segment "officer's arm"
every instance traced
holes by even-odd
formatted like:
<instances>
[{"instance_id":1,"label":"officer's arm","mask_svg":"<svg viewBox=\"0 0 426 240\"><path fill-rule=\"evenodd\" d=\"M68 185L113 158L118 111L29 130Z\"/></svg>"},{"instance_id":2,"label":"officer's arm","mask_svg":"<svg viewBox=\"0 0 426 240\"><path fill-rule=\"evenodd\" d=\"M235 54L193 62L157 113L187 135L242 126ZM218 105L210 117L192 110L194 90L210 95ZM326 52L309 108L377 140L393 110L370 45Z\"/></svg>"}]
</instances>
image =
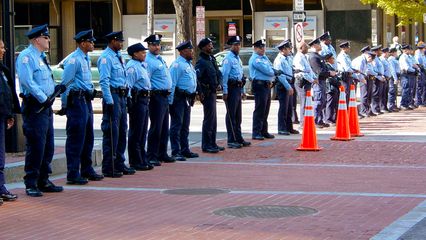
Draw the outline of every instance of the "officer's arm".
<instances>
[{"instance_id":1,"label":"officer's arm","mask_svg":"<svg viewBox=\"0 0 426 240\"><path fill-rule=\"evenodd\" d=\"M46 101L48 97L34 81L33 76L34 73L33 68L31 65L31 59L27 56L23 56L22 58L18 58L19 61L17 65L17 70L19 78L20 83L25 89L25 90L29 91L31 95L37 99L40 103L42 103Z\"/></svg>"},{"instance_id":2,"label":"officer's arm","mask_svg":"<svg viewBox=\"0 0 426 240\"><path fill-rule=\"evenodd\" d=\"M254 68L265 75L269 76L270 77L274 77L275 75L273 70L270 65L264 63L260 57L259 57L253 61L253 68Z\"/></svg>"},{"instance_id":3,"label":"officer's arm","mask_svg":"<svg viewBox=\"0 0 426 240\"><path fill-rule=\"evenodd\" d=\"M178 81L180 76L181 76L180 71L179 64L178 62L174 62L171 66L170 70L170 74L172 81L171 93L168 98L168 101L170 105L173 104L174 99L174 95L176 87Z\"/></svg>"},{"instance_id":4,"label":"officer's arm","mask_svg":"<svg viewBox=\"0 0 426 240\"><path fill-rule=\"evenodd\" d=\"M230 71L232 66L230 65L233 63L226 58L225 58L222 63L222 71L223 89L223 94L228 94L228 83Z\"/></svg>"},{"instance_id":5,"label":"officer's arm","mask_svg":"<svg viewBox=\"0 0 426 240\"><path fill-rule=\"evenodd\" d=\"M61 85L67 86L71 81L73 81L77 72L78 63L75 58L70 58L64 62L64 70L62 74L62 78ZM69 94L70 88L71 87L67 87L65 92L61 95L61 103L62 108L66 108L67 106L67 98Z\"/></svg>"},{"instance_id":6,"label":"officer's arm","mask_svg":"<svg viewBox=\"0 0 426 240\"><path fill-rule=\"evenodd\" d=\"M105 56L103 56L98 59L98 67L100 80L99 81L103 95L104 101L105 99L106 104L114 104L113 99L111 94L110 87L111 74L112 64L110 60Z\"/></svg>"},{"instance_id":7,"label":"officer's arm","mask_svg":"<svg viewBox=\"0 0 426 240\"><path fill-rule=\"evenodd\" d=\"M281 61L278 57L274 60L273 68L277 70L280 70L285 73L286 72L285 69L286 64L287 64L285 60ZM290 84L288 83L287 78L284 74L279 74L277 78L283 85L287 90L291 88Z\"/></svg>"},{"instance_id":8,"label":"officer's arm","mask_svg":"<svg viewBox=\"0 0 426 240\"><path fill-rule=\"evenodd\" d=\"M201 58L196 62L195 69L197 77L197 92L201 93L202 89L201 86L202 80L203 75L204 77L205 68L205 64L203 64L203 60Z\"/></svg>"},{"instance_id":9,"label":"officer's arm","mask_svg":"<svg viewBox=\"0 0 426 240\"><path fill-rule=\"evenodd\" d=\"M321 59L318 57L310 57L309 60L310 65L315 74L320 77L325 78L330 76L328 75L330 75L328 70L324 68L323 67L321 63Z\"/></svg>"}]
</instances>

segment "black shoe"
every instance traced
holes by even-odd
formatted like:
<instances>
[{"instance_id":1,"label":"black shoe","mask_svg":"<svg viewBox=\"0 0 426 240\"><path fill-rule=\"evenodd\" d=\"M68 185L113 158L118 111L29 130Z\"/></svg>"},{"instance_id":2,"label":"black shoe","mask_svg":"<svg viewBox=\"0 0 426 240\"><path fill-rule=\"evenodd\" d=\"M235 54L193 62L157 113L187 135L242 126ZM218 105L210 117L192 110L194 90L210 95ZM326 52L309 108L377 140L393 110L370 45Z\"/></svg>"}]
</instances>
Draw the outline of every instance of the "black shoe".
<instances>
[{"instance_id":1,"label":"black shoe","mask_svg":"<svg viewBox=\"0 0 426 240\"><path fill-rule=\"evenodd\" d=\"M243 146L239 143L233 142L229 142L227 145L228 148L237 149L241 148Z\"/></svg>"},{"instance_id":2,"label":"black shoe","mask_svg":"<svg viewBox=\"0 0 426 240\"><path fill-rule=\"evenodd\" d=\"M253 138L251 139L256 140L264 140L264 137L261 135L256 135L251 137Z\"/></svg>"},{"instance_id":3,"label":"black shoe","mask_svg":"<svg viewBox=\"0 0 426 240\"><path fill-rule=\"evenodd\" d=\"M28 196L33 197L39 197L43 196L43 193L36 187L29 187L28 189L27 187L25 191Z\"/></svg>"},{"instance_id":4,"label":"black shoe","mask_svg":"<svg viewBox=\"0 0 426 240\"><path fill-rule=\"evenodd\" d=\"M159 160L162 162L167 163L172 163L176 161L174 158L167 155Z\"/></svg>"},{"instance_id":5,"label":"black shoe","mask_svg":"<svg viewBox=\"0 0 426 240\"><path fill-rule=\"evenodd\" d=\"M293 129L289 131L291 134L300 134L300 132L296 130Z\"/></svg>"},{"instance_id":6,"label":"black shoe","mask_svg":"<svg viewBox=\"0 0 426 240\"><path fill-rule=\"evenodd\" d=\"M263 137L267 139L271 139L275 138L275 136L271 134L267 133L266 133L262 135L264 136Z\"/></svg>"},{"instance_id":7,"label":"black shoe","mask_svg":"<svg viewBox=\"0 0 426 240\"><path fill-rule=\"evenodd\" d=\"M299 120L295 120L294 122L293 120L293 124L300 124L300 121Z\"/></svg>"},{"instance_id":8,"label":"black shoe","mask_svg":"<svg viewBox=\"0 0 426 240\"><path fill-rule=\"evenodd\" d=\"M120 171L124 174L122 175L134 175L136 173L135 169L134 169L130 167L124 166L122 170Z\"/></svg>"},{"instance_id":9,"label":"black shoe","mask_svg":"<svg viewBox=\"0 0 426 240\"><path fill-rule=\"evenodd\" d=\"M224 151L225 149L225 147L215 145L217 146L214 147L220 151Z\"/></svg>"},{"instance_id":10,"label":"black shoe","mask_svg":"<svg viewBox=\"0 0 426 240\"><path fill-rule=\"evenodd\" d=\"M150 160L149 163L150 165L157 166L161 166L161 165L160 161L156 160Z\"/></svg>"},{"instance_id":11,"label":"black shoe","mask_svg":"<svg viewBox=\"0 0 426 240\"><path fill-rule=\"evenodd\" d=\"M131 165L131 168L135 169L137 171L145 171L152 170L154 167L152 165L148 164L146 165L138 164L136 165Z\"/></svg>"},{"instance_id":12,"label":"black shoe","mask_svg":"<svg viewBox=\"0 0 426 240\"><path fill-rule=\"evenodd\" d=\"M404 111L406 111L413 110L413 109L409 107L401 106L401 110Z\"/></svg>"},{"instance_id":13,"label":"black shoe","mask_svg":"<svg viewBox=\"0 0 426 240\"><path fill-rule=\"evenodd\" d=\"M75 178L67 178L67 184L74 185L84 185L88 183L88 180L85 178L81 177L77 177Z\"/></svg>"},{"instance_id":14,"label":"black shoe","mask_svg":"<svg viewBox=\"0 0 426 240\"><path fill-rule=\"evenodd\" d=\"M43 192L61 192L63 191L63 187L61 186L57 186L53 184L50 180L47 180L47 181L44 185L38 186L39 190Z\"/></svg>"},{"instance_id":15,"label":"black shoe","mask_svg":"<svg viewBox=\"0 0 426 240\"><path fill-rule=\"evenodd\" d=\"M179 154L175 154L177 155L174 155L171 157L175 159L175 161L186 161L186 159L183 155Z\"/></svg>"},{"instance_id":16,"label":"black shoe","mask_svg":"<svg viewBox=\"0 0 426 240\"><path fill-rule=\"evenodd\" d=\"M218 153L219 151L219 149L217 148L206 148L201 150L204 152L207 153Z\"/></svg>"},{"instance_id":17,"label":"black shoe","mask_svg":"<svg viewBox=\"0 0 426 240\"><path fill-rule=\"evenodd\" d=\"M369 112L368 115L368 117L373 117L378 116L372 112Z\"/></svg>"},{"instance_id":18,"label":"black shoe","mask_svg":"<svg viewBox=\"0 0 426 240\"><path fill-rule=\"evenodd\" d=\"M82 177L86 178L91 181L101 181L104 177L103 175L95 173L91 173L93 174L88 174L86 175L82 174Z\"/></svg>"},{"instance_id":19,"label":"black shoe","mask_svg":"<svg viewBox=\"0 0 426 240\"><path fill-rule=\"evenodd\" d=\"M5 193L0 194L0 199L3 201L14 201L19 197L15 194L13 194L9 192L5 192Z\"/></svg>"},{"instance_id":20,"label":"black shoe","mask_svg":"<svg viewBox=\"0 0 426 240\"><path fill-rule=\"evenodd\" d=\"M320 128L321 129L325 127L321 124L315 124L316 128Z\"/></svg>"},{"instance_id":21,"label":"black shoe","mask_svg":"<svg viewBox=\"0 0 426 240\"><path fill-rule=\"evenodd\" d=\"M330 127L330 124L326 123L322 123L321 126L322 124L324 128L326 128Z\"/></svg>"},{"instance_id":22,"label":"black shoe","mask_svg":"<svg viewBox=\"0 0 426 240\"><path fill-rule=\"evenodd\" d=\"M119 178L123 176L123 173L118 171L113 171L115 172L110 171L108 172L103 172L104 177L115 178Z\"/></svg>"},{"instance_id":23,"label":"black shoe","mask_svg":"<svg viewBox=\"0 0 426 240\"><path fill-rule=\"evenodd\" d=\"M199 154L191 152L187 152L189 153L183 153L183 156L187 158L198 158L199 156Z\"/></svg>"},{"instance_id":24,"label":"black shoe","mask_svg":"<svg viewBox=\"0 0 426 240\"><path fill-rule=\"evenodd\" d=\"M278 134L281 135L290 135L290 132L286 131L278 131Z\"/></svg>"},{"instance_id":25,"label":"black shoe","mask_svg":"<svg viewBox=\"0 0 426 240\"><path fill-rule=\"evenodd\" d=\"M243 140L242 142L238 142L244 147L246 147L251 145L251 142L245 141Z\"/></svg>"},{"instance_id":26,"label":"black shoe","mask_svg":"<svg viewBox=\"0 0 426 240\"><path fill-rule=\"evenodd\" d=\"M368 114L362 113L357 114L361 117L368 117Z\"/></svg>"}]
</instances>

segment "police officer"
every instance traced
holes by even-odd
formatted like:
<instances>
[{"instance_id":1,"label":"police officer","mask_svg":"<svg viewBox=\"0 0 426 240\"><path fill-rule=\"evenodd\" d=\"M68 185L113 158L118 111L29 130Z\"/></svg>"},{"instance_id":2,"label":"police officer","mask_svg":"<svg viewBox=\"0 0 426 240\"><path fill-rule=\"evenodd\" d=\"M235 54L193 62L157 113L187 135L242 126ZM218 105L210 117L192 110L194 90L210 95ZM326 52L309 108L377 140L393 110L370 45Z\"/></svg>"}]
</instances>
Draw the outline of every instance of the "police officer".
<instances>
[{"instance_id":1,"label":"police officer","mask_svg":"<svg viewBox=\"0 0 426 240\"><path fill-rule=\"evenodd\" d=\"M49 43L50 39L47 24L32 28L26 35L30 41L29 47L22 51L17 59L16 64L17 72L20 82L23 99L23 131L26 138L25 176L24 181L26 188L26 194L32 197L39 197L43 195L43 192L60 192L64 190L61 186L56 186L48 179L51 172L50 166L54 152L53 112L51 106L54 100L52 96L53 92L63 93L66 88L62 85L55 86L51 70L44 52L49 49Z\"/></svg>"},{"instance_id":2,"label":"police officer","mask_svg":"<svg viewBox=\"0 0 426 240\"><path fill-rule=\"evenodd\" d=\"M251 143L244 140L242 136L241 128L242 116L242 98L245 98L245 91L244 87L246 79L243 73L242 63L239 54L241 46L241 36L233 36L228 39L227 44L231 46L230 50L225 57L222 63L223 89L223 97L227 110L225 119L227 131L228 148L240 148L243 146L249 146Z\"/></svg>"},{"instance_id":3,"label":"police officer","mask_svg":"<svg viewBox=\"0 0 426 240\"><path fill-rule=\"evenodd\" d=\"M339 72L341 76L341 82L344 88L345 88L346 98L346 102L349 106L350 89L350 85L355 83L353 80L353 70L351 62L351 59L349 55L351 49L350 46L350 42L346 41L342 42L339 46L341 50L336 60L337 60L337 69Z\"/></svg>"},{"instance_id":4,"label":"police officer","mask_svg":"<svg viewBox=\"0 0 426 240\"><path fill-rule=\"evenodd\" d=\"M378 115L382 115L383 113L380 108L381 103L382 99L383 86L385 81L384 71L384 67L382 61L381 62L380 57L382 46L383 45L379 45L371 48L371 51L375 53L376 56L372 64L375 73L375 78L372 91L372 98L371 107L373 114Z\"/></svg>"},{"instance_id":5,"label":"police officer","mask_svg":"<svg viewBox=\"0 0 426 240\"><path fill-rule=\"evenodd\" d=\"M130 88L131 98L128 98L129 126L128 146L129 162L130 166L137 171L146 171L155 168L147 161L145 148L148 124L149 110L148 106L149 102L149 92L151 88L150 80L148 74L145 60L146 56L146 48L139 42L128 47L127 50L132 59L126 64L126 81L129 88Z\"/></svg>"},{"instance_id":6,"label":"police officer","mask_svg":"<svg viewBox=\"0 0 426 240\"><path fill-rule=\"evenodd\" d=\"M202 130L202 152L215 153L225 150L225 148L216 144L217 121L216 104L216 90L221 90L222 80L222 75L217 65L216 60L212 53L214 49L211 38L204 38L198 43L198 47L201 51L198 61L196 63L195 67L197 75L197 86L203 108L204 116Z\"/></svg>"},{"instance_id":7,"label":"police officer","mask_svg":"<svg viewBox=\"0 0 426 240\"><path fill-rule=\"evenodd\" d=\"M295 81L293 65L294 54L293 53L293 46L290 39L286 40L289 41L290 45L290 53L286 58L289 64L292 68L292 73L293 77L289 83L293 90L293 94L290 98L290 102L292 109L292 122L293 124L297 124L301 123L299 121L297 109L297 98L298 100L297 92L295 86ZM297 133L299 133L296 129Z\"/></svg>"},{"instance_id":8,"label":"police officer","mask_svg":"<svg viewBox=\"0 0 426 240\"><path fill-rule=\"evenodd\" d=\"M397 49L395 48L390 48L389 51L390 56L388 60L390 64L392 73L392 77L389 82L388 104L388 109L393 111L394 112L398 112L399 110L396 103L397 93L397 88L399 81L400 83L401 70L400 72L399 61L395 58L397 58Z\"/></svg>"},{"instance_id":9,"label":"police officer","mask_svg":"<svg viewBox=\"0 0 426 240\"><path fill-rule=\"evenodd\" d=\"M401 109L405 111L409 110L413 110L414 109L410 106L412 99L412 92L411 86L413 81L414 82L417 74L416 73L416 69L414 68L414 64L412 60L409 56L411 50L409 45L402 45L401 49L402 49L403 53L401 55L399 59L399 61L401 72L401 80L402 92L401 101L400 106L401 104Z\"/></svg>"},{"instance_id":10,"label":"police officer","mask_svg":"<svg viewBox=\"0 0 426 240\"><path fill-rule=\"evenodd\" d=\"M62 108L57 114L62 115L67 114L66 134L67 133L66 147L67 169L67 184L87 184L88 180L98 181L103 179L103 176L96 173L92 166L92 153L94 141L92 100L95 93L93 86L90 66L91 64L88 53L93 51L95 38L93 36L93 30L91 30L82 31L76 34L74 38L78 45L77 49L67 57L64 63L64 70L62 76L62 84L69 86L66 93L62 94Z\"/></svg>"},{"instance_id":11,"label":"police officer","mask_svg":"<svg viewBox=\"0 0 426 240\"><path fill-rule=\"evenodd\" d=\"M126 108L128 93L128 89L126 86L126 75L124 61L120 52L124 42L122 31L109 33L105 37L108 41L108 47L103 51L98 60L97 64L100 76L99 82L103 93L103 116L101 126L103 133L103 140L102 144L103 154L102 171L105 177L120 177L123 175L131 175L135 173L135 169L127 167L124 163L125 161L126 138L127 128L127 113Z\"/></svg>"},{"instance_id":12,"label":"police officer","mask_svg":"<svg viewBox=\"0 0 426 240\"><path fill-rule=\"evenodd\" d=\"M6 124L9 130L15 123L13 114L20 113L20 108L18 99L16 94L14 82L9 69L4 65L1 62L6 51L5 46L2 40L0 38L0 88L2 91L2 96L0 99L0 205L2 205L3 201L13 201L17 199L17 195L9 192L5 186L4 168L5 164L5 136Z\"/></svg>"},{"instance_id":13,"label":"police officer","mask_svg":"<svg viewBox=\"0 0 426 240\"><path fill-rule=\"evenodd\" d=\"M170 131L170 139L172 152L172 156L178 161L185 161L187 156L189 158L194 158L198 157L198 154L191 152L189 148L189 128L190 124L191 108L193 105L195 100L197 85L197 79L195 70L191 62L193 58L193 46L191 41L184 41L175 48L179 51L180 56L172 63L170 70L172 81L171 95L169 97L171 122Z\"/></svg>"},{"instance_id":14,"label":"police officer","mask_svg":"<svg viewBox=\"0 0 426 240\"><path fill-rule=\"evenodd\" d=\"M359 83L360 89L360 94L361 100L360 109L358 115L362 118L367 117L371 114L371 107L370 107L372 87L374 78L372 75L368 75L369 64L368 60L372 61L372 57L369 53L370 49L370 46L364 46L360 51L361 55L355 58L351 63L353 68L356 72L353 75Z\"/></svg>"},{"instance_id":15,"label":"police officer","mask_svg":"<svg viewBox=\"0 0 426 240\"><path fill-rule=\"evenodd\" d=\"M295 92L289 82L292 81L293 77L292 62L289 62L289 58L291 49L291 43L287 40L280 43L277 47L280 52L277 55L273 63L274 69L280 70L284 73L277 77L278 80L276 86L277 93L279 102L278 119L278 134L283 135L297 134L299 132L293 129L292 116L293 109L292 108L292 96Z\"/></svg>"},{"instance_id":16,"label":"police officer","mask_svg":"<svg viewBox=\"0 0 426 240\"><path fill-rule=\"evenodd\" d=\"M313 84L313 95L314 111L315 123L318 128L329 127L330 125L324 122L325 120L324 111L326 104L326 78L335 76L337 72L328 70L322 56L318 53L321 51L322 47L319 39L315 39L308 43L312 50L309 54L309 62L313 71L318 77L318 83Z\"/></svg>"},{"instance_id":17,"label":"police officer","mask_svg":"<svg viewBox=\"0 0 426 240\"><path fill-rule=\"evenodd\" d=\"M381 49L381 54L380 59L383 65L384 71L384 79L382 87L382 93L381 97L380 108L381 112L392 112L392 110L388 109L387 103L388 101L388 96L390 80L392 77L392 72L391 65L388 60L389 54L389 49L390 48L386 47Z\"/></svg>"},{"instance_id":18,"label":"police officer","mask_svg":"<svg viewBox=\"0 0 426 240\"><path fill-rule=\"evenodd\" d=\"M169 129L169 108L168 97L170 93L172 85L172 81L169 70L164 60L160 55L161 46L160 45L162 35L158 34L147 36L147 38L143 41L148 43L149 52L147 54L146 59L148 74L150 76L151 84L151 94L149 106L150 124L148 135L147 152L148 162L155 166L161 166L161 162L169 163L176 161L167 154L167 150Z\"/></svg>"},{"instance_id":19,"label":"police officer","mask_svg":"<svg viewBox=\"0 0 426 240\"><path fill-rule=\"evenodd\" d=\"M295 85L300 104L300 113L299 117L300 121L300 129L303 129L304 120L304 116L306 97L306 92L311 90L311 86L318 83L317 77L313 71L307 59L306 55L308 51L308 45L304 42L302 42L297 46L298 50L293 60L294 71L295 81Z\"/></svg>"},{"instance_id":20,"label":"police officer","mask_svg":"<svg viewBox=\"0 0 426 240\"><path fill-rule=\"evenodd\" d=\"M336 51L332 45L331 42L331 36L329 32L327 31L320 36L319 39L321 42L321 49L319 53L320 55L324 57L326 55L330 53L333 55L334 59L337 59L337 56ZM334 64L333 68L337 69L337 65L335 64Z\"/></svg>"},{"instance_id":21,"label":"police officer","mask_svg":"<svg viewBox=\"0 0 426 240\"><path fill-rule=\"evenodd\" d=\"M425 48L425 46L423 43L419 43L416 50L414 55L420 70L417 79L417 85L416 92L415 105L420 106L426 106L426 98L425 100L426 92L426 73L425 69L426 65Z\"/></svg>"},{"instance_id":22,"label":"police officer","mask_svg":"<svg viewBox=\"0 0 426 240\"><path fill-rule=\"evenodd\" d=\"M252 86L255 99L255 108L253 114L253 122L252 139L261 140L274 138L274 136L268 132L268 124L267 119L269 114L271 99L271 89L273 85L274 78L282 73L282 71L273 69L272 63L265 54L265 43L263 39L253 42L254 51L249 60L249 68L250 76L253 80Z\"/></svg>"},{"instance_id":23,"label":"police officer","mask_svg":"<svg viewBox=\"0 0 426 240\"><path fill-rule=\"evenodd\" d=\"M325 118L325 122L331 125L335 125L337 116L339 96L340 92L339 88L342 83L336 74L335 76L330 76L326 78L326 99ZM325 55L324 58L326 65L328 71L337 71L334 69L335 61L335 60L331 52L330 54Z\"/></svg>"}]
</instances>

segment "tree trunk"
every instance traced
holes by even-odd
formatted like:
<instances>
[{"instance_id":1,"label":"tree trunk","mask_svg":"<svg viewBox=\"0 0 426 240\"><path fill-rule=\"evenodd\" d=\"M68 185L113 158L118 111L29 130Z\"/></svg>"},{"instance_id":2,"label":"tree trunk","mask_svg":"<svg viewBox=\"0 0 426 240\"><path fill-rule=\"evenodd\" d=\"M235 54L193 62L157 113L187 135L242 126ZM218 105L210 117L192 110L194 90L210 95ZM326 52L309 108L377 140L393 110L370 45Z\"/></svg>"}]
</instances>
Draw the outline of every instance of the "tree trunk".
<instances>
[{"instance_id":1,"label":"tree trunk","mask_svg":"<svg viewBox=\"0 0 426 240\"><path fill-rule=\"evenodd\" d=\"M177 25L177 37L178 43L189 40L193 40L193 32L192 9L193 3L192 5L192 0L173 0L174 8L175 6Z\"/></svg>"},{"instance_id":2,"label":"tree trunk","mask_svg":"<svg viewBox=\"0 0 426 240\"><path fill-rule=\"evenodd\" d=\"M147 34L148 36L152 34L154 34L154 0L147 0Z\"/></svg>"}]
</instances>

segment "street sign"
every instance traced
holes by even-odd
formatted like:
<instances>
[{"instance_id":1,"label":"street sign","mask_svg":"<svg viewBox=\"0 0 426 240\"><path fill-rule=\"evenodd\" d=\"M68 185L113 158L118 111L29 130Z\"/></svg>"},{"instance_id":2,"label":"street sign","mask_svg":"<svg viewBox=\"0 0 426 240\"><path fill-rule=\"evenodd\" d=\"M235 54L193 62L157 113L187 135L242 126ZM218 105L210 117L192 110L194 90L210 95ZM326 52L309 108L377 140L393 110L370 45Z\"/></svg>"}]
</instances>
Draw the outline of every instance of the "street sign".
<instances>
[{"instance_id":1,"label":"street sign","mask_svg":"<svg viewBox=\"0 0 426 240\"><path fill-rule=\"evenodd\" d=\"M205 7L203 6L197 6L196 9L196 41L197 43L202 39L205 37Z\"/></svg>"},{"instance_id":2,"label":"street sign","mask_svg":"<svg viewBox=\"0 0 426 240\"><path fill-rule=\"evenodd\" d=\"M306 21L306 12L304 11L293 11L293 23L304 22Z\"/></svg>"},{"instance_id":3,"label":"street sign","mask_svg":"<svg viewBox=\"0 0 426 240\"><path fill-rule=\"evenodd\" d=\"M304 41L303 24L304 23L300 22L298 23L294 26L295 32L295 34L296 46L300 43Z\"/></svg>"},{"instance_id":4,"label":"street sign","mask_svg":"<svg viewBox=\"0 0 426 240\"><path fill-rule=\"evenodd\" d=\"M294 0L294 10L297 11L304 11L304 0Z\"/></svg>"}]
</instances>

